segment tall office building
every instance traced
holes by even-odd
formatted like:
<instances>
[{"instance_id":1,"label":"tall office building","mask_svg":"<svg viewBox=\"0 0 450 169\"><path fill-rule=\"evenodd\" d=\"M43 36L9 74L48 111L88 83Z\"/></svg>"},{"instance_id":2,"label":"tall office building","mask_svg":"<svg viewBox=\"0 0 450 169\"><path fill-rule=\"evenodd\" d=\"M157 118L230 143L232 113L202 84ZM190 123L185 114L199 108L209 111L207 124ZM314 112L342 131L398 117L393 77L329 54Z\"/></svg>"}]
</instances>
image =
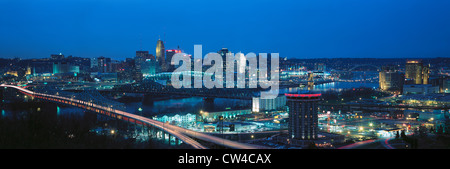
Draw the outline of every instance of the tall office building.
<instances>
[{"instance_id":1,"label":"tall office building","mask_svg":"<svg viewBox=\"0 0 450 169\"><path fill-rule=\"evenodd\" d=\"M155 58L156 57L152 55L154 54L149 54L149 51L136 51L136 53L135 60L142 61L147 61L145 60L150 59L154 60Z\"/></svg>"},{"instance_id":2,"label":"tall office building","mask_svg":"<svg viewBox=\"0 0 450 169\"><path fill-rule=\"evenodd\" d=\"M222 49L218 51L218 55L219 53L221 55L223 60L225 61L226 59L226 55L227 53L231 53L231 51L230 51L226 48L222 48Z\"/></svg>"},{"instance_id":3,"label":"tall office building","mask_svg":"<svg viewBox=\"0 0 450 169\"><path fill-rule=\"evenodd\" d=\"M404 81L405 78L403 73L401 73L393 66L382 66L382 68L380 72L379 73L379 83L381 90L388 91L392 91L401 92L403 87Z\"/></svg>"},{"instance_id":4,"label":"tall office building","mask_svg":"<svg viewBox=\"0 0 450 169\"><path fill-rule=\"evenodd\" d=\"M111 62L111 58L106 58L102 56L98 58L97 57L98 65L98 71L102 73L107 73L112 71Z\"/></svg>"},{"instance_id":5,"label":"tall office building","mask_svg":"<svg viewBox=\"0 0 450 169\"><path fill-rule=\"evenodd\" d=\"M227 61L226 56L227 53L231 53L232 52L227 49L227 48L223 48L217 52L222 58L223 62L222 66L224 66L221 68L226 69L227 67L227 63L226 65ZM237 75L238 74L236 74L239 68L235 65L233 70L230 72L234 72L234 76L236 79ZM226 78L227 74L226 71L224 71L222 77Z\"/></svg>"},{"instance_id":6,"label":"tall office building","mask_svg":"<svg viewBox=\"0 0 450 169\"><path fill-rule=\"evenodd\" d=\"M174 49L166 50L166 59L167 71L173 71L174 69L174 63L172 64L171 62L173 57L176 53L180 53L182 52L179 48L178 46L178 49Z\"/></svg>"},{"instance_id":7,"label":"tall office building","mask_svg":"<svg viewBox=\"0 0 450 169\"><path fill-rule=\"evenodd\" d=\"M422 76L423 84L429 84L429 78L430 70L429 65L424 65L422 71Z\"/></svg>"},{"instance_id":8,"label":"tall office building","mask_svg":"<svg viewBox=\"0 0 450 169\"><path fill-rule=\"evenodd\" d=\"M222 49L218 51L218 54L222 57L223 61L223 67L226 68L226 55L227 53L231 53L231 51L230 51L226 48L222 48Z\"/></svg>"},{"instance_id":9,"label":"tall office building","mask_svg":"<svg viewBox=\"0 0 450 169\"><path fill-rule=\"evenodd\" d=\"M317 104L321 99L321 93L302 92L304 93L290 94L286 94L287 105L289 109L289 129L288 127L289 134L289 138L293 139L302 140L312 140L317 139L318 133L319 132L318 125L318 109Z\"/></svg>"},{"instance_id":10,"label":"tall office building","mask_svg":"<svg viewBox=\"0 0 450 169\"><path fill-rule=\"evenodd\" d=\"M98 67L98 62L97 58L91 58L90 61L90 68L94 68Z\"/></svg>"},{"instance_id":11,"label":"tall office building","mask_svg":"<svg viewBox=\"0 0 450 169\"><path fill-rule=\"evenodd\" d=\"M414 84L428 84L429 76L429 67L426 65L424 66L421 60L407 60L405 67L405 77L407 80L411 80L413 83Z\"/></svg>"},{"instance_id":12,"label":"tall office building","mask_svg":"<svg viewBox=\"0 0 450 169\"><path fill-rule=\"evenodd\" d=\"M159 64L160 65L162 70L165 71L166 71L165 55L165 51L164 42L162 40L158 39L156 47L156 60Z\"/></svg>"},{"instance_id":13,"label":"tall office building","mask_svg":"<svg viewBox=\"0 0 450 169\"><path fill-rule=\"evenodd\" d=\"M147 76L155 75L155 74L160 71L157 69L161 68L158 66L156 61L151 59L147 59L145 62L141 63L141 67L140 71L144 77Z\"/></svg>"},{"instance_id":14,"label":"tall office building","mask_svg":"<svg viewBox=\"0 0 450 169\"><path fill-rule=\"evenodd\" d=\"M450 93L450 78L444 78L443 80L443 84L442 87L443 85L442 92L443 93Z\"/></svg>"},{"instance_id":15,"label":"tall office building","mask_svg":"<svg viewBox=\"0 0 450 169\"><path fill-rule=\"evenodd\" d=\"M154 56L151 54L149 54L149 51L136 51L136 55L134 61L135 59L135 65L136 69L140 71L141 69L141 65L149 59L154 60L155 60L155 56Z\"/></svg>"}]
</instances>

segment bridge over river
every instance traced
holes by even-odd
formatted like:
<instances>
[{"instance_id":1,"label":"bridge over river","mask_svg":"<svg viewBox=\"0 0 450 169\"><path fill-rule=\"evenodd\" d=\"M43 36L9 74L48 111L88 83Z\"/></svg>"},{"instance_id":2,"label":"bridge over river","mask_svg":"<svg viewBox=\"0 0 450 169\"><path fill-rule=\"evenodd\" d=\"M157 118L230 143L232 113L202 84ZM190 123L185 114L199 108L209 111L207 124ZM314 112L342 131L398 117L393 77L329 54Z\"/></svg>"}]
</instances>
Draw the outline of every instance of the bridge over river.
<instances>
[{"instance_id":1,"label":"bridge over river","mask_svg":"<svg viewBox=\"0 0 450 169\"><path fill-rule=\"evenodd\" d=\"M73 106L78 107L114 118L122 120L139 125L150 127L154 127L160 130L173 136L196 149L206 149L208 148L201 144L194 139L202 140L204 142L211 143L234 149L263 149L267 147L243 143L238 142L224 139L199 132L194 131L158 121L141 116L130 113L108 106L97 104L91 100L82 100L77 98L43 93L37 92L13 85L1 84L0 87L11 88L15 89L19 92L32 97L49 101Z\"/></svg>"}]
</instances>

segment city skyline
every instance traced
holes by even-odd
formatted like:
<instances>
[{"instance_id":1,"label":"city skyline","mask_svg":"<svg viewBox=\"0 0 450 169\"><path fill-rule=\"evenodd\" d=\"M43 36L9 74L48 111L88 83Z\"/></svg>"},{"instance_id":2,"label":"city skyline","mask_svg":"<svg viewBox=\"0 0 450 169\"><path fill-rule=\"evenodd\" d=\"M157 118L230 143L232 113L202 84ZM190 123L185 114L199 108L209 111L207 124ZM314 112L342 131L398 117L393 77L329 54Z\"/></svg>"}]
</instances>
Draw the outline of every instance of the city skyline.
<instances>
[{"instance_id":1,"label":"city skyline","mask_svg":"<svg viewBox=\"0 0 450 169\"><path fill-rule=\"evenodd\" d=\"M71 55L86 58L96 58L102 56L118 60L134 57L136 51L143 50L155 54L156 42L159 38L164 41L165 49L181 49L187 53L193 53L194 44L202 44L204 53L215 52L227 47L231 52L280 53L280 57L297 58L301 59L314 58L420 58L449 57L450 22L444 16L449 15L450 11L446 10L450 2L441 1L432 3L418 1L398 2L385 1L369 2L342 1L338 2L307 2L285 1L275 3L271 1L249 1L239 2L217 1L213 2L193 1L188 2L180 1L149 2L137 1L106 2L102 1L35 1L0 1L0 37L0 58L11 58L18 57L23 59L40 58L48 58L51 54L62 53L67 56Z\"/></svg>"},{"instance_id":2,"label":"city skyline","mask_svg":"<svg viewBox=\"0 0 450 169\"><path fill-rule=\"evenodd\" d=\"M318 1L278 0L71 0L0 0L0 149L10 150L19 149L39 150L52 149L142 150L149 152L142 156L128 153L105 154L91 153L81 159L55 152L55 157L29 154L25 160L57 162L71 160L75 163L97 161L114 165L141 163L149 167L184 168L188 167L264 168L304 166L316 160L335 166L340 165L352 166L362 160L386 166L386 159L391 159L402 165L409 163L409 159L419 159L432 165L441 163L440 155L429 150L450 150L450 0L424 0L322 0ZM365 151L361 157L345 153ZM431 155L422 154L423 149Z\"/></svg>"}]
</instances>

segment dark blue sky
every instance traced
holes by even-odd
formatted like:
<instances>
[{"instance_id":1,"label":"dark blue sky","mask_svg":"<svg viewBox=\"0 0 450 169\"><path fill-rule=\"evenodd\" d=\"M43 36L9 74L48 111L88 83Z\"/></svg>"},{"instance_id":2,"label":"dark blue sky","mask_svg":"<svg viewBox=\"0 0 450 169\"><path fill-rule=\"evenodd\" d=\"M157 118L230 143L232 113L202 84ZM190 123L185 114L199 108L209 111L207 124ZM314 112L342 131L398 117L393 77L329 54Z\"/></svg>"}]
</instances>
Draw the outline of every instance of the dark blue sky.
<instances>
[{"instance_id":1,"label":"dark blue sky","mask_svg":"<svg viewBox=\"0 0 450 169\"><path fill-rule=\"evenodd\" d=\"M0 58L20 57L25 58L37 58L48 57L53 53L85 57L96 57L103 56L121 60L127 57L134 57L136 50L148 50L154 54L157 40L159 36L166 41L166 49L180 47L188 53L193 53L193 44L203 44L203 53L216 52L225 46L233 52L277 52L283 57L294 58L372 57L450 57L450 1L446 0L313 0L309 1L297 0L260 0L256 1L236 0L158 0L127 1L102 0L0 0Z\"/></svg>"}]
</instances>

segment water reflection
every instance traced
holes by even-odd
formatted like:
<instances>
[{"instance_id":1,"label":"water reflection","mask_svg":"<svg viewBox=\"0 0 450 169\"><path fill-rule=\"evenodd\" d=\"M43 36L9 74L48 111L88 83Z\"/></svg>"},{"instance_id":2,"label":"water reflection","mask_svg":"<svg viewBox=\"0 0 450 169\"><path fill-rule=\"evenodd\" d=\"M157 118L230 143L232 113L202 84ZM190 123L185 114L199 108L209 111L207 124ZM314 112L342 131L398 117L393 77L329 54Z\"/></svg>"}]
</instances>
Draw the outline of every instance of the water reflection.
<instances>
[{"instance_id":1,"label":"water reflection","mask_svg":"<svg viewBox=\"0 0 450 169\"><path fill-rule=\"evenodd\" d=\"M149 117L156 115L167 114L188 114L186 113L196 114L202 110L211 109L207 111L220 111L232 109L251 109L251 100L227 99L219 98L215 98L213 102L209 102L205 101L203 97L191 97L187 98L171 99L155 101L151 104L143 104L143 102L137 102L125 103L127 112L133 113ZM325 91L332 90L339 91L345 89L358 88L363 87L378 88L380 84L376 83L368 83L346 82L333 82L317 85L315 85L313 91L323 92ZM305 88L295 87L291 88L286 88L280 89L280 94L287 93L295 92L305 90Z\"/></svg>"},{"instance_id":2,"label":"water reflection","mask_svg":"<svg viewBox=\"0 0 450 169\"><path fill-rule=\"evenodd\" d=\"M142 102L137 102L125 103L127 113L128 112L133 113L149 117L156 115L167 114L188 114L186 113L196 114L202 110L213 111L222 111L228 109L251 109L251 100L230 99L216 98L210 102L206 101L203 97L191 97L189 98L172 99L155 101L154 100L153 104L145 104Z\"/></svg>"},{"instance_id":3,"label":"water reflection","mask_svg":"<svg viewBox=\"0 0 450 169\"><path fill-rule=\"evenodd\" d=\"M345 89L359 88L363 87L368 88L377 88L379 87L379 83L372 83L354 82L333 82L329 83L326 83L313 86L315 87L311 90L314 91L318 92L331 91L341 91ZM288 88L280 89L280 93L293 93L304 90L307 90L307 88L295 87L291 87L293 88Z\"/></svg>"}]
</instances>

